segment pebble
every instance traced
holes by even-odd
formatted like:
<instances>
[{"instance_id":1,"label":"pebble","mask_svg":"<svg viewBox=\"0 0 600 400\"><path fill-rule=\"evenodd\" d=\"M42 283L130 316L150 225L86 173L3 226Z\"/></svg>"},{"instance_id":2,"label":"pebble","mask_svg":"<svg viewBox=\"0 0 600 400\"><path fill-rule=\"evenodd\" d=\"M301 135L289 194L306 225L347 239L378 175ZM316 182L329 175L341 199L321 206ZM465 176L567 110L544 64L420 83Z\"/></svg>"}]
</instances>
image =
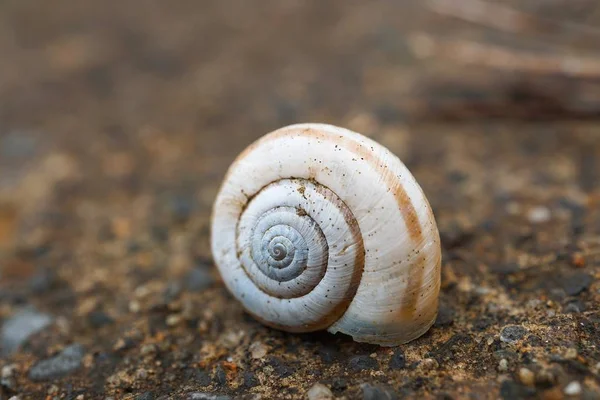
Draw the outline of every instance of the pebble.
<instances>
[{"instance_id":1,"label":"pebble","mask_svg":"<svg viewBox=\"0 0 600 400\"><path fill-rule=\"evenodd\" d=\"M406 361L404 353L401 349L397 349L394 353L390 360L389 367L389 368L394 370L401 369L405 368L406 364Z\"/></svg>"},{"instance_id":2,"label":"pebble","mask_svg":"<svg viewBox=\"0 0 600 400\"><path fill-rule=\"evenodd\" d=\"M197 292L202 291L208 288L214 284L215 280L210 271L204 268L194 267L186 276L184 282L186 289L193 292Z\"/></svg>"},{"instance_id":3,"label":"pebble","mask_svg":"<svg viewBox=\"0 0 600 400\"><path fill-rule=\"evenodd\" d=\"M83 357L85 353L83 347L78 344L74 344L67 347L60 353L50 358L40 361L31 368L29 372L29 378L35 381L39 381L59 378L68 375L81 367Z\"/></svg>"},{"instance_id":4,"label":"pebble","mask_svg":"<svg viewBox=\"0 0 600 400\"><path fill-rule=\"evenodd\" d=\"M156 345L152 344L144 344L141 348L140 350L140 354L143 356L154 354L158 351L157 350Z\"/></svg>"},{"instance_id":5,"label":"pebble","mask_svg":"<svg viewBox=\"0 0 600 400\"><path fill-rule=\"evenodd\" d=\"M175 222L182 223L186 222L189 218L193 210L193 199L187 196L181 195L177 195L170 198L167 204L169 212L174 220Z\"/></svg>"},{"instance_id":6,"label":"pebble","mask_svg":"<svg viewBox=\"0 0 600 400\"><path fill-rule=\"evenodd\" d=\"M323 384L319 383L315 383L307 392L307 396L309 400L329 400L334 398L333 394L329 388Z\"/></svg>"},{"instance_id":7,"label":"pebble","mask_svg":"<svg viewBox=\"0 0 600 400\"><path fill-rule=\"evenodd\" d=\"M32 292L38 294L46 292L52 288L57 282L57 278L55 272L51 270L47 269L40 269L29 281L29 286Z\"/></svg>"},{"instance_id":8,"label":"pebble","mask_svg":"<svg viewBox=\"0 0 600 400\"><path fill-rule=\"evenodd\" d=\"M434 324L435 327L443 327L448 326L452 324L454 320L454 311L450 308L442 304L439 308L435 323Z\"/></svg>"},{"instance_id":9,"label":"pebble","mask_svg":"<svg viewBox=\"0 0 600 400\"><path fill-rule=\"evenodd\" d=\"M141 306L139 302L135 300L132 300L129 304L129 311L133 313L137 313L140 312L141 308Z\"/></svg>"},{"instance_id":10,"label":"pebble","mask_svg":"<svg viewBox=\"0 0 600 400\"><path fill-rule=\"evenodd\" d=\"M253 342L249 347L249 349L251 353L251 357L254 359L261 359L265 357L267 355L268 351L268 347L261 342L256 341L258 342Z\"/></svg>"},{"instance_id":11,"label":"pebble","mask_svg":"<svg viewBox=\"0 0 600 400\"><path fill-rule=\"evenodd\" d=\"M135 398L135 400L154 400L155 398L155 397L153 392L144 392Z\"/></svg>"},{"instance_id":12,"label":"pebble","mask_svg":"<svg viewBox=\"0 0 600 400\"><path fill-rule=\"evenodd\" d=\"M177 298L180 294L182 290L182 286L179 282L175 281L173 281L168 283L163 293L163 296L165 300L165 302L169 303L177 299Z\"/></svg>"},{"instance_id":13,"label":"pebble","mask_svg":"<svg viewBox=\"0 0 600 400\"><path fill-rule=\"evenodd\" d=\"M593 280L592 276L586 273L580 271L572 274L568 276L561 280L561 286L567 295L572 296L576 296L588 289L591 284Z\"/></svg>"},{"instance_id":14,"label":"pebble","mask_svg":"<svg viewBox=\"0 0 600 400\"><path fill-rule=\"evenodd\" d=\"M222 386L227 385L227 375L225 371L221 365L218 365L215 371L214 378L214 379L216 383Z\"/></svg>"},{"instance_id":15,"label":"pebble","mask_svg":"<svg viewBox=\"0 0 600 400\"><path fill-rule=\"evenodd\" d=\"M508 361L504 358L499 361L498 370L501 372L506 372L508 369Z\"/></svg>"},{"instance_id":16,"label":"pebble","mask_svg":"<svg viewBox=\"0 0 600 400\"><path fill-rule=\"evenodd\" d=\"M564 392L567 396L576 396L580 394L581 394L582 390L581 384L576 381L572 381L574 382L571 382L565 387Z\"/></svg>"},{"instance_id":17,"label":"pebble","mask_svg":"<svg viewBox=\"0 0 600 400\"><path fill-rule=\"evenodd\" d=\"M538 206L528 210L527 217L530 222L534 224L544 223L549 221L551 217L551 212L547 207L543 206Z\"/></svg>"},{"instance_id":18,"label":"pebble","mask_svg":"<svg viewBox=\"0 0 600 400\"><path fill-rule=\"evenodd\" d=\"M500 335L500 340L506 343L513 343L517 342L522 339L528 331L523 327L519 325L509 325L502 328Z\"/></svg>"},{"instance_id":19,"label":"pebble","mask_svg":"<svg viewBox=\"0 0 600 400\"><path fill-rule=\"evenodd\" d=\"M565 313L580 313L586 310L585 306L581 301L577 300L568 303L564 309Z\"/></svg>"},{"instance_id":20,"label":"pebble","mask_svg":"<svg viewBox=\"0 0 600 400\"><path fill-rule=\"evenodd\" d=\"M250 371L245 371L243 377L243 384L245 388L251 388L260 385L260 383L258 379L255 374Z\"/></svg>"},{"instance_id":21,"label":"pebble","mask_svg":"<svg viewBox=\"0 0 600 400\"><path fill-rule=\"evenodd\" d=\"M378 361L372 358L367 355L359 355L352 357L349 361L349 367L354 371L370 370L378 368Z\"/></svg>"},{"instance_id":22,"label":"pebble","mask_svg":"<svg viewBox=\"0 0 600 400\"><path fill-rule=\"evenodd\" d=\"M361 388L363 392L363 400L397 400L398 396L390 389L381 386L368 384L362 384Z\"/></svg>"},{"instance_id":23,"label":"pebble","mask_svg":"<svg viewBox=\"0 0 600 400\"><path fill-rule=\"evenodd\" d=\"M115 321L103 311L92 311L88 316L88 320L91 326L95 328L99 328L106 325L112 324Z\"/></svg>"},{"instance_id":24,"label":"pebble","mask_svg":"<svg viewBox=\"0 0 600 400\"><path fill-rule=\"evenodd\" d=\"M148 377L148 373L146 369L142 368L141 368L136 371L136 378L142 380L147 378Z\"/></svg>"},{"instance_id":25,"label":"pebble","mask_svg":"<svg viewBox=\"0 0 600 400\"><path fill-rule=\"evenodd\" d=\"M576 349L574 348L568 348L565 353L564 357L567 359L576 359L578 355L578 353Z\"/></svg>"},{"instance_id":26,"label":"pebble","mask_svg":"<svg viewBox=\"0 0 600 400\"><path fill-rule=\"evenodd\" d=\"M187 399L190 400L231 400L231 397L224 395L216 395L208 393L200 392L192 392L187 395Z\"/></svg>"},{"instance_id":27,"label":"pebble","mask_svg":"<svg viewBox=\"0 0 600 400\"><path fill-rule=\"evenodd\" d=\"M17 367L15 364L10 364L2 367L0 378L0 386L2 386L9 389L14 390L16 389L16 382L14 378L14 372Z\"/></svg>"},{"instance_id":28,"label":"pebble","mask_svg":"<svg viewBox=\"0 0 600 400\"><path fill-rule=\"evenodd\" d=\"M9 378L13 376L14 370L16 370L17 366L14 364L10 364L2 367L0 377L3 378Z\"/></svg>"},{"instance_id":29,"label":"pebble","mask_svg":"<svg viewBox=\"0 0 600 400\"><path fill-rule=\"evenodd\" d=\"M52 323L53 319L50 315L36 311L34 308L26 308L21 310L4 322L0 335L0 354L5 355L9 355L16 351L20 346L26 343L31 336L41 331Z\"/></svg>"},{"instance_id":30,"label":"pebble","mask_svg":"<svg viewBox=\"0 0 600 400\"><path fill-rule=\"evenodd\" d=\"M345 391L348 386L348 384L345 379L340 377L337 377L333 379L332 385L332 389L337 392Z\"/></svg>"},{"instance_id":31,"label":"pebble","mask_svg":"<svg viewBox=\"0 0 600 400\"><path fill-rule=\"evenodd\" d=\"M528 386L534 386L535 382L535 377L534 373L530 370L526 368L520 368L519 371L519 378L522 383Z\"/></svg>"},{"instance_id":32,"label":"pebble","mask_svg":"<svg viewBox=\"0 0 600 400\"><path fill-rule=\"evenodd\" d=\"M172 314L168 316L167 315L166 322L167 326L175 326L179 324L182 320L182 316L179 314Z\"/></svg>"},{"instance_id":33,"label":"pebble","mask_svg":"<svg viewBox=\"0 0 600 400\"><path fill-rule=\"evenodd\" d=\"M426 358L420 362L418 367L423 371L429 371L439 367L439 364L435 359L431 358Z\"/></svg>"},{"instance_id":34,"label":"pebble","mask_svg":"<svg viewBox=\"0 0 600 400\"><path fill-rule=\"evenodd\" d=\"M271 357L268 364L273 367L273 368L275 372L280 378L284 378L294 374L295 370L294 368L284 363L284 361L277 357Z\"/></svg>"}]
</instances>

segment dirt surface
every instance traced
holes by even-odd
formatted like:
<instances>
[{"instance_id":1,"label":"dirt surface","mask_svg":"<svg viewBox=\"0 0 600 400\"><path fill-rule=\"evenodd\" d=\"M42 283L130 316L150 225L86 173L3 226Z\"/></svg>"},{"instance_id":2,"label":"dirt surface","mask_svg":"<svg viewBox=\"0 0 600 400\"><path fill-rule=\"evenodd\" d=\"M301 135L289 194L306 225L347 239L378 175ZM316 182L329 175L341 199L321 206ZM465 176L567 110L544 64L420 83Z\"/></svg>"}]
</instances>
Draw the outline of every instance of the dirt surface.
<instances>
[{"instance_id":1,"label":"dirt surface","mask_svg":"<svg viewBox=\"0 0 600 400\"><path fill-rule=\"evenodd\" d=\"M498 37L407 2L375 1L265 1L89 2L13 0L0 3L0 399L277 399L360 399L429 398L439 399L600 398L600 101L597 80L493 70L435 59L418 60L431 42L406 40L424 28L444 38L481 38L523 47L594 53L594 42L563 36L527 42L514 33ZM326 333L288 334L266 328L248 316L226 291L215 269L209 249L209 213L220 182L233 158L256 138L283 125L305 121L326 122L354 129L375 138L396 153L416 176L435 212L443 244L443 284L438 321L426 335L408 344L391 349L355 343L348 337ZM563 9L548 1L548 16L559 14L600 26L597 9L582 1Z\"/></svg>"}]
</instances>

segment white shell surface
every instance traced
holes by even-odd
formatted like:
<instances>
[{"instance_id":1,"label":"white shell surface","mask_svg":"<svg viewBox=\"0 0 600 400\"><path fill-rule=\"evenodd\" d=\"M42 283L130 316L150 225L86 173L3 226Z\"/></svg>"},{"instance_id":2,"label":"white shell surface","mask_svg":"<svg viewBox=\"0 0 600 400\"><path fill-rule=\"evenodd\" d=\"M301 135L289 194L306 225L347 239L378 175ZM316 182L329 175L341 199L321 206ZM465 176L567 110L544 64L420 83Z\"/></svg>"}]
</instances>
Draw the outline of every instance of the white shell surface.
<instances>
[{"instance_id":1,"label":"white shell surface","mask_svg":"<svg viewBox=\"0 0 600 400\"><path fill-rule=\"evenodd\" d=\"M270 326L289 331L310 331L325 329L350 335L357 341L388 345L405 343L423 334L433 323L437 314L441 255L439 236L432 211L421 189L412 175L396 156L379 144L355 132L325 124L300 124L282 128L265 136L247 148L230 167L214 205L211 237L213 256L227 287L252 315Z\"/></svg>"}]
</instances>

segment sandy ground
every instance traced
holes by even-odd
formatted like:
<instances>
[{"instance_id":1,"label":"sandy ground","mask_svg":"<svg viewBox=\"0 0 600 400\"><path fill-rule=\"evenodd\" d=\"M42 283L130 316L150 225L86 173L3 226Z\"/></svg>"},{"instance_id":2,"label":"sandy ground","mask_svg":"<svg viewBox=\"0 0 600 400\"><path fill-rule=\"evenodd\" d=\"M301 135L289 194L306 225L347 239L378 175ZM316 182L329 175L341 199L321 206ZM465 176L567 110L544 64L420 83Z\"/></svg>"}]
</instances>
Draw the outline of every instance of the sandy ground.
<instances>
[{"instance_id":1,"label":"sandy ground","mask_svg":"<svg viewBox=\"0 0 600 400\"><path fill-rule=\"evenodd\" d=\"M426 56L431 43L414 32L463 40L481 38L533 50L593 52L594 43L565 35L546 40L523 40L516 34L495 35L430 12L408 1L218 1L134 2L4 1L0 10L0 398L39 399L365 399L422 398L441 399L600 398L600 90L598 80L493 70ZM284 125L305 121L326 122L357 130L385 144L405 162L426 192L439 224L443 249L443 284L438 321L425 336L392 349L355 343L348 337L326 333L288 334L266 328L248 316L226 291L215 269L209 249L210 209L220 183L232 159L257 137ZM544 13L597 23L598 8L582 2L561 10L551 1Z\"/></svg>"}]
</instances>

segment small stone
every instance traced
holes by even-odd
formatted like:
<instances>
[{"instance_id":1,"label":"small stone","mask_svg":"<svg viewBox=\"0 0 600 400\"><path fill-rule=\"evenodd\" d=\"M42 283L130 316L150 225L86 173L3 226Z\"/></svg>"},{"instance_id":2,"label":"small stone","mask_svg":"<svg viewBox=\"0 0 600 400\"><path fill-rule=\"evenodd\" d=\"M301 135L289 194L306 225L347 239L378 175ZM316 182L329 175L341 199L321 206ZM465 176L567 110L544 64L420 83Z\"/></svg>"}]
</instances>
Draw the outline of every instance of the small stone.
<instances>
[{"instance_id":1,"label":"small stone","mask_svg":"<svg viewBox=\"0 0 600 400\"><path fill-rule=\"evenodd\" d=\"M195 267L189 272L185 278L184 283L187 290L194 292L198 292L206 289L212 286L215 282L214 278L210 271L204 268L200 267Z\"/></svg>"},{"instance_id":2,"label":"small stone","mask_svg":"<svg viewBox=\"0 0 600 400\"><path fill-rule=\"evenodd\" d=\"M345 390L348 386L348 385L347 381L343 378L339 377L335 377L337 378L334 378L331 386L333 390L337 392L341 392Z\"/></svg>"},{"instance_id":3,"label":"small stone","mask_svg":"<svg viewBox=\"0 0 600 400\"><path fill-rule=\"evenodd\" d=\"M227 376L225 371L221 365L218 365L215 371L214 378L215 382L220 385L223 386L227 385Z\"/></svg>"},{"instance_id":4,"label":"small stone","mask_svg":"<svg viewBox=\"0 0 600 400\"><path fill-rule=\"evenodd\" d=\"M349 367L354 371L370 370L378 368L378 361L366 355L359 355L352 357L349 361Z\"/></svg>"},{"instance_id":5,"label":"small stone","mask_svg":"<svg viewBox=\"0 0 600 400\"><path fill-rule=\"evenodd\" d=\"M154 400L155 398L155 397L153 392L144 392L135 398L135 400Z\"/></svg>"},{"instance_id":6,"label":"small stone","mask_svg":"<svg viewBox=\"0 0 600 400\"><path fill-rule=\"evenodd\" d=\"M439 308L435 323L434 324L435 327L442 327L449 326L453 323L454 319L454 311L450 308L442 304Z\"/></svg>"},{"instance_id":7,"label":"small stone","mask_svg":"<svg viewBox=\"0 0 600 400\"><path fill-rule=\"evenodd\" d=\"M139 302L135 300L134 300L129 303L129 311L133 313L137 313L140 312L141 308L141 306Z\"/></svg>"},{"instance_id":8,"label":"small stone","mask_svg":"<svg viewBox=\"0 0 600 400\"><path fill-rule=\"evenodd\" d=\"M169 326L175 326L179 324L182 320L182 316L179 314L172 314L168 316L166 320L166 324Z\"/></svg>"},{"instance_id":9,"label":"small stone","mask_svg":"<svg viewBox=\"0 0 600 400\"><path fill-rule=\"evenodd\" d=\"M91 326L95 328L99 328L106 325L112 324L114 321L112 318L102 311L92 311L88 316L88 320Z\"/></svg>"},{"instance_id":10,"label":"small stone","mask_svg":"<svg viewBox=\"0 0 600 400\"><path fill-rule=\"evenodd\" d=\"M509 325L504 327L501 331L500 336L500 340L506 343L513 343L517 342L522 339L526 335L528 331L523 327L519 325Z\"/></svg>"},{"instance_id":11,"label":"small stone","mask_svg":"<svg viewBox=\"0 0 600 400\"><path fill-rule=\"evenodd\" d=\"M220 342L227 348L231 349L237 346L241 341L246 334L244 331L240 330L238 331L228 331L223 334L220 339Z\"/></svg>"},{"instance_id":12,"label":"small stone","mask_svg":"<svg viewBox=\"0 0 600 400\"><path fill-rule=\"evenodd\" d=\"M508 361L504 358L499 361L499 363L498 368L499 372L506 372L508 369Z\"/></svg>"},{"instance_id":13,"label":"small stone","mask_svg":"<svg viewBox=\"0 0 600 400\"><path fill-rule=\"evenodd\" d=\"M333 399L333 394L329 388L323 384L319 383L315 383L307 392L307 396L309 400L328 400Z\"/></svg>"},{"instance_id":14,"label":"small stone","mask_svg":"<svg viewBox=\"0 0 600 400\"><path fill-rule=\"evenodd\" d=\"M163 293L163 296L165 300L165 302L169 303L175 300L180 294L182 290L182 286L179 282L175 281L173 281L168 283Z\"/></svg>"},{"instance_id":15,"label":"small stone","mask_svg":"<svg viewBox=\"0 0 600 400\"><path fill-rule=\"evenodd\" d=\"M147 378L148 377L148 373L146 369L142 368L141 368L136 371L136 378L142 380Z\"/></svg>"},{"instance_id":16,"label":"small stone","mask_svg":"<svg viewBox=\"0 0 600 400\"><path fill-rule=\"evenodd\" d=\"M84 398L85 398L83 394L81 394L77 396L76 399L77 400L84 400Z\"/></svg>"},{"instance_id":17,"label":"small stone","mask_svg":"<svg viewBox=\"0 0 600 400\"><path fill-rule=\"evenodd\" d=\"M190 371L190 375L195 382L200 386L207 386L211 384L212 380L208 372L202 369L193 369Z\"/></svg>"},{"instance_id":18,"label":"small stone","mask_svg":"<svg viewBox=\"0 0 600 400\"><path fill-rule=\"evenodd\" d=\"M34 365L29 372L29 376L31 380L38 381L60 378L69 374L80 368L84 354L83 346L75 344L65 348L62 352L48 359L43 360Z\"/></svg>"},{"instance_id":19,"label":"small stone","mask_svg":"<svg viewBox=\"0 0 600 400\"><path fill-rule=\"evenodd\" d=\"M47 389L47 394L51 395L53 394L57 394L59 392L59 388L58 386L53 384L53 386L52 384L48 390Z\"/></svg>"},{"instance_id":20,"label":"small stone","mask_svg":"<svg viewBox=\"0 0 600 400\"><path fill-rule=\"evenodd\" d=\"M155 354L157 351L156 345L152 344L145 344L141 347L140 352L140 354L143 356L152 355L150 354Z\"/></svg>"},{"instance_id":21,"label":"small stone","mask_svg":"<svg viewBox=\"0 0 600 400\"><path fill-rule=\"evenodd\" d=\"M330 364L340 359L339 350L335 346L327 345L323 345L318 347L317 352L323 362L327 364Z\"/></svg>"},{"instance_id":22,"label":"small stone","mask_svg":"<svg viewBox=\"0 0 600 400\"><path fill-rule=\"evenodd\" d=\"M17 367L15 364L10 364L2 367L0 377L3 378L8 378L12 377Z\"/></svg>"},{"instance_id":23,"label":"small stone","mask_svg":"<svg viewBox=\"0 0 600 400\"><path fill-rule=\"evenodd\" d=\"M543 369L537 373L536 380L536 384L546 387L550 387L554 385L556 382L556 377L552 371L548 369Z\"/></svg>"},{"instance_id":24,"label":"small stone","mask_svg":"<svg viewBox=\"0 0 600 400\"><path fill-rule=\"evenodd\" d=\"M593 280L592 276L584 272L578 271L568 276L561 280L561 286L567 295L572 296L576 296L588 289L591 284Z\"/></svg>"},{"instance_id":25,"label":"small stone","mask_svg":"<svg viewBox=\"0 0 600 400\"><path fill-rule=\"evenodd\" d=\"M255 374L249 371L245 371L243 377L243 384L245 388L251 388L260 385L260 383L258 379L255 375Z\"/></svg>"},{"instance_id":26,"label":"small stone","mask_svg":"<svg viewBox=\"0 0 600 400\"><path fill-rule=\"evenodd\" d=\"M196 392L192 392L187 395L187 400L231 400L231 397L224 395L216 395L208 393Z\"/></svg>"},{"instance_id":27,"label":"small stone","mask_svg":"<svg viewBox=\"0 0 600 400\"><path fill-rule=\"evenodd\" d=\"M389 368L394 370L401 369L405 368L406 364L406 361L404 353L399 347L394 353L390 359Z\"/></svg>"},{"instance_id":28,"label":"small stone","mask_svg":"<svg viewBox=\"0 0 600 400\"><path fill-rule=\"evenodd\" d=\"M189 218L193 210L193 198L188 196L182 195L175 195L169 199L167 204L169 212L174 220L175 222L182 223L186 222Z\"/></svg>"},{"instance_id":29,"label":"small stone","mask_svg":"<svg viewBox=\"0 0 600 400\"><path fill-rule=\"evenodd\" d=\"M424 371L429 371L439 367L439 364L435 359L431 358L427 358L423 360L419 363L419 368Z\"/></svg>"},{"instance_id":30,"label":"small stone","mask_svg":"<svg viewBox=\"0 0 600 400\"><path fill-rule=\"evenodd\" d=\"M21 400L21 398L17 395L11 397L7 400Z\"/></svg>"},{"instance_id":31,"label":"small stone","mask_svg":"<svg viewBox=\"0 0 600 400\"><path fill-rule=\"evenodd\" d=\"M32 308L25 308L15 314L4 322L0 335L0 355L10 355L22 345L26 343L29 338L35 334L41 331L52 323L52 317L46 314L39 312Z\"/></svg>"},{"instance_id":32,"label":"small stone","mask_svg":"<svg viewBox=\"0 0 600 400\"><path fill-rule=\"evenodd\" d=\"M253 342L249 347L249 349L251 353L251 357L254 359L261 359L265 357L267 355L269 348L261 342L256 341L258 342Z\"/></svg>"},{"instance_id":33,"label":"small stone","mask_svg":"<svg viewBox=\"0 0 600 400\"><path fill-rule=\"evenodd\" d=\"M52 288L57 282L57 278L55 272L49 269L40 269L29 281L29 286L32 292L38 294L46 292Z\"/></svg>"},{"instance_id":34,"label":"small stone","mask_svg":"<svg viewBox=\"0 0 600 400\"><path fill-rule=\"evenodd\" d=\"M575 300L570 302L569 302L565 308L565 312L568 313L580 313L586 310L585 305L579 300Z\"/></svg>"},{"instance_id":35,"label":"small stone","mask_svg":"<svg viewBox=\"0 0 600 400\"><path fill-rule=\"evenodd\" d=\"M17 367L15 364L10 364L2 367L0 378L0 386L14 391L16 388L16 381L14 377L14 372Z\"/></svg>"},{"instance_id":36,"label":"small stone","mask_svg":"<svg viewBox=\"0 0 600 400\"><path fill-rule=\"evenodd\" d=\"M581 394L582 390L581 384L580 383L576 381L572 381L565 387L564 392L567 396L576 396Z\"/></svg>"},{"instance_id":37,"label":"small stone","mask_svg":"<svg viewBox=\"0 0 600 400\"><path fill-rule=\"evenodd\" d=\"M528 386L534 386L535 382L535 377L534 373L530 370L526 368L520 368L519 371L519 378L522 383Z\"/></svg>"},{"instance_id":38,"label":"small stone","mask_svg":"<svg viewBox=\"0 0 600 400\"><path fill-rule=\"evenodd\" d=\"M284 363L284 361L277 357L271 357L269 360L269 365L272 366L275 372L280 378L284 378L294 374L295 370L293 367L291 367Z\"/></svg>"},{"instance_id":39,"label":"small stone","mask_svg":"<svg viewBox=\"0 0 600 400\"><path fill-rule=\"evenodd\" d=\"M549 221L551 217L551 212L547 207L543 206L538 206L529 210L527 217L530 222L534 224L544 223Z\"/></svg>"},{"instance_id":40,"label":"small stone","mask_svg":"<svg viewBox=\"0 0 600 400\"><path fill-rule=\"evenodd\" d=\"M398 396L394 393L392 389L384 387L377 385L366 384L362 384L361 388L363 392L363 400L397 400Z\"/></svg>"},{"instance_id":41,"label":"small stone","mask_svg":"<svg viewBox=\"0 0 600 400\"><path fill-rule=\"evenodd\" d=\"M118 351L129 349L133 347L134 347L135 343L131 338L118 338L113 347L113 350Z\"/></svg>"},{"instance_id":42,"label":"small stone","mask_svg":"<svg viewBox=\"0 0 600 400\"><path fill-rule=\"evenodd\" d=\"M565 353L564 357L567 359L571 359L572 360L577 358L578 354L577 350L574 348L568 348Z\"/></svg>"}]
</instances>

